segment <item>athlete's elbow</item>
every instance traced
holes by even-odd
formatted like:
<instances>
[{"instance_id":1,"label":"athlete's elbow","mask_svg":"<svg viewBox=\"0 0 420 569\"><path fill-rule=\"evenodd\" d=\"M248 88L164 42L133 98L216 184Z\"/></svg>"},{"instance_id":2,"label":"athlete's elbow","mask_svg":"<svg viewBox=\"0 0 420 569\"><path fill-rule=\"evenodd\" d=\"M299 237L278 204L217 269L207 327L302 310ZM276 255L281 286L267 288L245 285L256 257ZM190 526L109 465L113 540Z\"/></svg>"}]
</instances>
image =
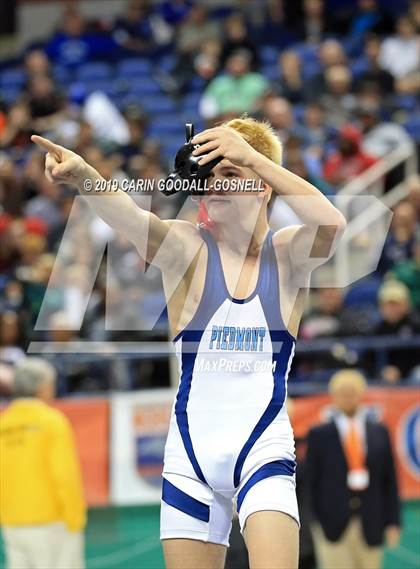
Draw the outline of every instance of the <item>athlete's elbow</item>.
<instances>
[{"instance_id":1,"label":"athlete's elbow","mask_svg":"<svg viewBox=\"0 0 420 569\"><path fill-rule=\"evenodd\" d=\"M347 226L347 222L345 217L344 216L340 211L336 209L334 213L334 218L333 225L335 225L336 229L336 233L337 237L341 238Z\"/></svg>"}]
</instances>

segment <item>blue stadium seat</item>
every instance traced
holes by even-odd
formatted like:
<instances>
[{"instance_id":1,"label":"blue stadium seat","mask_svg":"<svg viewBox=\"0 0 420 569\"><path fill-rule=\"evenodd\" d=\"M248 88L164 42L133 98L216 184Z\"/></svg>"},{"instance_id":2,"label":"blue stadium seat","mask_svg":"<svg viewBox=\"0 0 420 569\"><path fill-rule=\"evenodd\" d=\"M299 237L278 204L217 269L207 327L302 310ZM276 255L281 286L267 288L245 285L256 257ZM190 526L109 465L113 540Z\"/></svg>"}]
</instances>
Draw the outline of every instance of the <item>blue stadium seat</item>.
<instances>
[{"instance_id":1,"label":"blue stadium seat","mask_svg":"<svg viewBox=\"0 0 420 569\"><path fill-rule=\"evenodd\" d=\"M370 277L372 278L365 279L353 285L346 295L344 301L345 306L348 307L354 306L359 308L365 306L377 306L377 294L382 282L380 278Z\"/></svg>"},{"instance_id":2,"label":"blue stadium seat","mask_svg":"<svg viewBox=\"0 0 420 569\"><path fill-rule=\"evenodd\" d=\"M202 95L201 93L190 93L184 97L182 103L183 109L187 111L199 112L198 111L199 103L201 99Z\"/></svg>"},{"instance_id":3,"label":"blue stadium seat","mask_svg":"<svg viewBox=\"0 0 420 569\"><path fill-rule=\"evenodd\" d=\"M353 77L357 79L359 77L368 70L368 62L365 57L361 57L351 61L349 66L352 73Z\"/></svg>"},{"instance_id":4,"label":"blue stadium seat","mask_svg":"<svg viewBox=\"0 0 420 569\"><path fill-rule=\"evenodd\" d=\"M68 68L64 66L60 65L55 65L53 68L52 72L53 78L60 84L65 84L63 85L70 84L73 79L73 75L72 71Z\"/></svg>"},{"instance_id":5,"label":"blue stadium seat","mask_svg":"<svg viewBox=\"0 0 420 569\"><path fill-rule=\"evenodd\" d=\"M279 79L281 74L280 68L279 68L277 64L271 64L269 65L264 65L261 70L262 75L269 81L274 81Z\"/></svg>"},{"instance_id":6,"label":"blue stadium seat","mask_svg":"<svg viewBox=\"0 0 420 569\"><path fill-rule=\"evenodd\" d=\"M405 94L396 94L394 97L394 105L396 109L400 109L404 110L409 113L413 113L417 110L420 110L419 100L415 95Z\"/></svg>"},{"instance_id":7,"label":"blue stadium seat","mask_svg":"<svg viewBox=\"0 0 420 569\"><path fill-rule=\"evenodd\" d=\"M111 78L112 74L112 67L108 63L102 62L93 62L89 63L85 63L79 66L77 70L77 76L78 80L82 81L87 80L103 80Z\"/></svg>"},{"instance_id":8,"label":"blue stadium seat","mask_svg":"<svg viewBox=\"0 0 420 569\"><path fill-rule=\"evenodd\" d=\"M169 54L170 55L166 55L160 59L159 63L159 67L162 71L171 72L174 67L177 59L175 55Z\"/></svg>"},{"instance_id":9,"label":"blue stadium seat","mask_svg":"<svg viewBox=\"0 0 420 569\"><path fill-rule=\"evenodd\" d=\"M134 78L128 82L129 91L135 95L139 96L148 95L161 95L161 89L158 83L153 79L149 77L145 76L141 78Z\"/></svg>"},{"instance_id":10,"label":"blue stadium seat","mask_svg":"<svg viewBox=\"0 0 420 569\"><path fill-rule=\"evenodd\" d=\"M143 108L147 113L159 115L164 114L169 114L177 112L177 107L173 100L167 97L162 95L158 96L153 96L149 95L147 96L139 96L138 101Z\"/></svg>"},{"instance_id":11,"label":"blue stadium seat","mask_svg":"<svg viewBox=\"0 0 420 569\"><path fill-rule=\"evenodd\" d=\"M305 104L300 103L298 104L294 104L293 107L293 113L295 120L299 123L303 122L305 110L306 107Z\"/></svg>"},{"instance_id":12,"label":"blue stadium seat","mask_svg":"<svg viewBox=\"0 0 420 569\"><path fill-rule=\"evenodd\" d=\"M260 52L261 60L264 65L269 65L277 62L279 55L279 49L272 46L265 46L261 48Z\"/></svg>"},{"instance_id":13,"label":"blue stadium seat","mask_svg":"<svg viewBox=\"0 0 420 569\"><path fill-rule=\"evenodd\" d=\"M418 143L420 143L420 113L417 113L411 117L405 122L404 127L412 138Z\"/></svg>"},{"instance_id":14,"label":"blue stadium seat","mask_svg":"<svg viewBox=\"0 0 420 569\"><path fill-rule=\"evenodd\" d=\"M184 123L180 120L178 116L167 116L163 119L155 118L149 126L148 131L148 135L152 138L172 137L179 136L179 144L184 141L185 131Z\"/></svg>"},{"instance_id":15,"label":"blue stadium seat","mask_svg":"<svg viewBox=\"0 0 420 569\"><path fill-rule=\"evenodd\" d=\"M112 98L116 95L117 90L114 83L110 80L104 79L102 80L98 79L96 80L88 80L80 81L84 86L87 93L89 94L96 91L100 91L104 93L108 96Z\"/></svg>"},{"instance_id":16,"label":"blue stadium seat","mask_svg":"<svg viewBox=\"0 0 420 569\"><path fill-rule=\"evenodd\" d=\"M21 92L21 89L16 87L0 87L0 100L5 102L8 106L14 103L18 98Z\"/></svg>"},{"instance_id":17,"label":"blue stadium seat","mask_svg":"<svg viewBox=\"0 0 420 569\"><path fill-rule=\"evenodd\" d=\"M117 68L118 75L123 78L132 79L138 76L148 75L151 70L151 65L149 60L140 58L131 58L122 60L118 65Z\"/></svg>"},{"instance_id":18,"label":"blue stadium seat","mask_svg":"<svg viewBox=\"0 0 420 569\"><path fill-rule=\"evenodd\" d=\"M205 88L206 84L205 80L198 76L194 76L191 81L189 85L189 91L192 92L199 92L201 93Z\"/></svg>"},{"instance_id":19,"label":"blue stadium seat","mask_svg":"<svg viewBox=\"0 0 420 569\"><path fill-rule=\"evenodd\" d=\"M0 88L16 88L20 89L23 85L26 79L26 73L21 69L16 68L14 69L7 69L0 72Z\"/></svg>"}]
</instances>

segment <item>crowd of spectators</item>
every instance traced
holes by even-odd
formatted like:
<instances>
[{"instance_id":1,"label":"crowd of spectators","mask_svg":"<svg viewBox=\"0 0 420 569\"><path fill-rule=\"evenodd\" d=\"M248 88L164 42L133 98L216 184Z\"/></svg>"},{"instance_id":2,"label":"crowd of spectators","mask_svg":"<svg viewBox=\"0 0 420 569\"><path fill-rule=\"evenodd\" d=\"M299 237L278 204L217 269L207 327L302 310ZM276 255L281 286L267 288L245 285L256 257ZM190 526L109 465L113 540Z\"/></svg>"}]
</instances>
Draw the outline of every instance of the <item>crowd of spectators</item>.
<instances>
[{"instance_id":1,"label":"crowd of spectators","mask_svg":"<svg viewBox=\"0 0 420 569\"><path fill-rule=\"evenodd\" d=\"M87 20L75 4L66 7L52 36L29 46L15 60L0 62L0 361L11 364L22 358L30 340L143 340L167 334L164 312L156 326L154 319L164 308L159 272L146 268L130 245L103 223L95 219L71 187L54 185L44 177L44 156L30 141L30 134L39 133L79 153L108 179L159 179L167 173L176 150L183 141L183 123L193 121L197 130L245 112L270 121L284 145L284 165L315 184L326 195L335 195L348 182L407 143L419 149L420 25L420 2L396 3L393 11L385 11L376 0L360 0L347 9L326 10L324 0L304 0L300 2L266 1L256 11L253 2L214 7L187 0L169 0L151 3L144 0L130 0L115 21ZM408 196L394 208L394 219L376 272L365 286L369 288L368 298L355 309L348 301L351 291L325 288L312 291L309 306L301 324L302 339L393 334L406 337L420 332L420 248L419 243L420 179L414 176L403 180ZM363 365L372 377L396 383L416 373L415 366L402 350L395 350L379 371L368 354L347 362L335 354L317 360L319 366ZM105 363L95 365L73 362L74 381L67 383L67 390L113 388L111 377L120 377L118 385L127 385L127 379ZM162 218L176 217L182 204L184 217L194 219L194 205L153 193L151 209ZM314 364L299 358L293 374L313 372ZM153 368L143 363L140 385L152 383ZM108 243L108 256L114 259L111 271L102 257ZM42 324L34 330L42 306ZM387 189L395 182L392 176L385 184ZM81 324L80 332L69 332Z\"/></svg>"}]
</instances>

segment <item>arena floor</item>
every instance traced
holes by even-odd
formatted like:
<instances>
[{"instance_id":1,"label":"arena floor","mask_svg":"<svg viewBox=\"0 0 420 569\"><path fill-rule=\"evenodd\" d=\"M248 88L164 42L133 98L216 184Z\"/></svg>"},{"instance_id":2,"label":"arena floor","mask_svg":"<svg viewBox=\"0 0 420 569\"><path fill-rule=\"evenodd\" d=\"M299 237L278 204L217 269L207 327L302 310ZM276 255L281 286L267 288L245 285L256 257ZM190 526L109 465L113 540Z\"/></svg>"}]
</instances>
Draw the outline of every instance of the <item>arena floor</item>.
<instances>
[{"instance_id":1,"label":"arena floor","mask_svg":"<svg viewBox=\"0 0 420 569\"><path fill-rule=\"evenodd\" d=\"M163 558L159 540L159 507L133 507L94 509L90 511L87 532L87 569L164 569ZM413 501L404 503L403 518L404 531L401 546L393 551L387 551L383 569L418 569L420 565L420 501ZM3 551L0 547L0 568L5 568Z\"/></svg>"}]
</instances>

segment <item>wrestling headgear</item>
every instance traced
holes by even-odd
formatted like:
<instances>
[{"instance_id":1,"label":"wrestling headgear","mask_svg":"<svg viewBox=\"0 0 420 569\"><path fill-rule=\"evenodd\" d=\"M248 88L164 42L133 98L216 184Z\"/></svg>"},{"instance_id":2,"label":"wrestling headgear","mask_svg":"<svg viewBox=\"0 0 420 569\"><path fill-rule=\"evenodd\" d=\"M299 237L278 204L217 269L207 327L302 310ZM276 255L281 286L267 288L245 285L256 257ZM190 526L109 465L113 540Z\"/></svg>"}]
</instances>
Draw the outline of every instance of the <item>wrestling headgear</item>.
<instances>
[{"instance_id":1,"label":"wrestling headgear","mask_svg":"<svg viewBox=\"0 0 420 569\"><path fill-rule=\"evenodd\" d=\"M189 194L194 195L201 195L205 194L204 185L204 181L209 175L211 171L223 158L222 156L218 157L206 164L202 166L197 162L206 155L195 156L192 154L193 150L199 147L199 145L194 145L190 142L194 135L194 127L192 123L185 124L186 134L186 142L178 151L175 158L175 165L174 170L166 179L162 193L166 195L171 195L177 193L180 188L179 181L186 180L190 182Z\"/></svg>"}]
</instances>

